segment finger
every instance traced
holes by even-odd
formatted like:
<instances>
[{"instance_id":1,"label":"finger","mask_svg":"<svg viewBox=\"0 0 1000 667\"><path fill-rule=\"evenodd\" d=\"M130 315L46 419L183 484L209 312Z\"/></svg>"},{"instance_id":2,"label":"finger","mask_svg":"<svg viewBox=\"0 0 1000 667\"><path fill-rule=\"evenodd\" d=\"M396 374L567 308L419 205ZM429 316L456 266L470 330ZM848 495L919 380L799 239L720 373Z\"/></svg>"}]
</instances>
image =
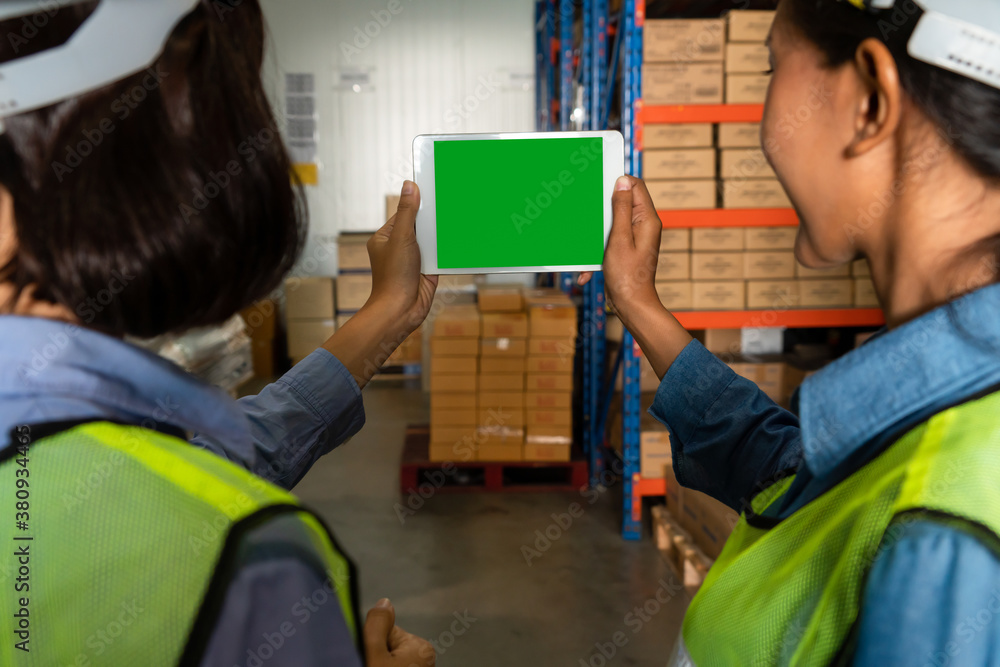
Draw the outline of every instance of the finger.
<instances>
[{"instance_id":1,"label":"finger","mask_svg":"<svg viewBox=\"0 0 1000 667\"><path fill-rule=\"evenodd\" d=\"M590 282L593 276L593 272L581 272L578 277L578 285L583 286Z\"/></svg>"},{"instance_id":2,"label":"finger","mask_svg":"<svg viewBox=\"0 0 1000 667\"><path fill-rule=\"evenodd\" d=\"M366 652L369 657L386 656L389 652L389 639L395 626L395 614L394 609L388 599L382 599L368 613L365 624L363 634Z\"/></svg>"},{"instance_id":3,"label":"finger","mask_svg":"<svg viewBox=\"0 0 1000 667\"><path fill-rule=\"evenodd\" d=\"M628 176L623 176L616 182L612 200L613 217L612 228L609 238L609 248L613 245L620 245L627 248L634 248L634 240L632 231L633 213L633 195L632 191L633 185L632 181Z\"/></svg>"},{"instance_id":4,"label":"finger","mask_svg":"<svg viewBox=\"0 0 1000 667\"><path fill-rule=\"evenodd\" d=\"M642 180L636 179L633 185L633 234L637 247L649 248L655 246L658 251L662 230L662 223L657 213L646 185Z\"/></svg>"},{"instance_id":5,"label":"finger","mask_svg":"<svg viewBox=\"0 0 1000 667\"><path fill-rule=\"evenodd\" d=\"M393 230L393 237L410 238L415 237L415 221L420 202L420 195L418 186L413 181L405 181L403 186L395 220L395 226Z\"/></svg>"}]
</instances>

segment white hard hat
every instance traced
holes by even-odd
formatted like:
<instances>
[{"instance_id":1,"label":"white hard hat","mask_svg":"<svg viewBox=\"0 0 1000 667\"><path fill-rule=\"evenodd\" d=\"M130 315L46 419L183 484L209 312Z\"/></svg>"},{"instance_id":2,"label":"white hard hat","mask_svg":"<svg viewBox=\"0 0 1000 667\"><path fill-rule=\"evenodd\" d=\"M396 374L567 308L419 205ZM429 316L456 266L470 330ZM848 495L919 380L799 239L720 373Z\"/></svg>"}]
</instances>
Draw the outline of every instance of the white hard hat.
<instances>
[{"instance_id":1,"label":"white hard hat","mask_svg":"<svg viewBox=\"0 0 1000 667\"><path fill-rule=\"evenodd\" d=\"M194 9L199 0L101 0L98 6L65 44L0 65L0 133L6 117L31 111L84 94L128 77L153 65L162 52L172 31L181 20ZM25 16L53 15L68 5L78 4L84 0L14 0L0 2L0 21Z\"/></svg>"}]
</instances>

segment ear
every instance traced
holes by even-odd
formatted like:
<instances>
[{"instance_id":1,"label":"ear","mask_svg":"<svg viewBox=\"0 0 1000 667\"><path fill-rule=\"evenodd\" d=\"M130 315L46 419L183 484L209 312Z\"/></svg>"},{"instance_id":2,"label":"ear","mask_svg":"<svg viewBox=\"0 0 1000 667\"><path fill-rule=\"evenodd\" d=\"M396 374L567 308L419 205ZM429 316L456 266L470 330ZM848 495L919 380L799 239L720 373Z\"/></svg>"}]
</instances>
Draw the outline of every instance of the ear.
<instances>
[{"instance_id":1,"label":"ear","mask_svg":"<svg viewBox=\"0 0 1000 667\"><path fill-rule=\"evenodd\" d=\"M863 41L857 48L853 65L858 83L854 138L847 150L849 158L863 155L893 136L900 122L902 93L896 62L886 45L877 39L870 38Z\"/></svg>"}]
</instances>

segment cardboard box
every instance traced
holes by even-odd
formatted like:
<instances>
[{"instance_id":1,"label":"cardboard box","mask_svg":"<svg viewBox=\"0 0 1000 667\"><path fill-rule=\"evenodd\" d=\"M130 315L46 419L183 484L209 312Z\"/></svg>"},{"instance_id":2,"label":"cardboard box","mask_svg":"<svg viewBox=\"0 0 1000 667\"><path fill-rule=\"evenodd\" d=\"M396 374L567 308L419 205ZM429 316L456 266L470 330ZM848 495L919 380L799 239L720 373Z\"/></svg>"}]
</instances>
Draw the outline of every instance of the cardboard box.
<instances>
[{"instance_id":1,"label":"cardboard box","mask_svg":"<svg viewBox=\"0 0 1000 667\"><path fill-rule=\"evenodd\" d=\"M503 445L483 444L479 446L478 451L477 460L491 462L515 462L523 460L523 439L521 444L507 444Z\"/></svg>"},{"instance_id":2,"label":"cardboard box","mask_svg":"<svg viewBox=\"0 0 1000 667\"><path fill-rule=\"evenodd\" d=\"M523 287L516 285L490 285L481 287L478 291L478 302L480 313L496 313L521 312L524 308Z\"/></svg>"},{"instance_id":3,"label":"cardboard box","mask_svg":"<svg viewBox=\"0 0 1000 667\"><path fill-rule=\"evenodd\" d=\"M745 236L743 228L733 227L729 228L700 228L692 230L692 249L697 252L709 252L740 251L744 250Z\"/></svg>"},{"instance_id":4,"label":"cardboard box","mask_svg":"<svg viewBox=\"0 0 1000 667\"><path fill-rule=\"evenodd\" d=\"M728 28L728 42L765 42L769 35L775 16L775 10L732 10L727 14Z\"/></svg>"},{"instance_id":5,"label":"cardboard box","mask_svg":"<svg viewBox=\"0 0 1000 667\"><path fill-rule=\"evenodd\" d=\"M338 312L336 318L336 322L337 330L339 330L345 326L351 319L355 313L346 313Z\"/></svg>"},{"instance_id":6,"label":"cardboard box","mask_svg":"<svg viewBox=\"0 0 1000 667\"><path fill-rule=\"evenodd\" d=\"M660 282L656 284L656 290L663 306L669 310L680 311L693 309L693 282Z\"/></svg>"},{"instance_id":7,"label":"cardboard box","mask_svg":"<svg viewBox=\"0 0 1000 667\"><path fill-rule=\"evenodd\" d=\"M709 123L693 123L691 124L651 124L643 126L642 145L644 150L659 149L713 147L713 125Z\"/></svg>"},{"instance_id":8,"label":"cardboard box","mask_svg":"<svg viewBox=\"0 0 1000 667\"><path fill-rule=\"evenodd\" d=\"M682 497L684 490L677 480L671 464L670 466L665 466L664 475L666 486L665 498L667 503L667 507L671 514L677 519L680 515L683 502Z\"/></svg>"},{"instance_id":9,"label":"cardboard box","mask_svg":"<svg viewBox=\"0 0 1000 667\"><path fill-rule=\"evenodd\" d=\"M480 314L475 306L461 305L443 308L437 315L433 323L432 338L480 338L482 325Z\"/></svg>"},{"instance_id":10,"label":"cardboard box","mask_svg":"<svg viewBox=\"0 0 1000 667\"><path fill-rule=\"evenodd\" d=\"M851 276L851 265L843 265L836 267L825 269L814 269L808 268L796 262L796 277L807 279L822 279L845 278Z\"/></svg>"},{"instance_id":11,"label":"cardboard box","mask_svg":"<svg viewBox=\"0 0 1000 667\"><path fill-rule=\"evenodd\" d=\"M693 306L695 310L743 310L746 306L746 284L740 281L693 282Z\"/></svg>"},{"instance_id":12,"label":"cardboard box","mask_svg":"<svg viewBox=\"0 0 1000 667\"><path fill-rule=\"evenodd\" d=\"M479 391L477 399L477 403L480 410L494 410L500 413L510 412L523 411L525 407L525 393L522 391Z\"/></svg>"},{"instance_id":13,"label":"cardboard box","mask_svg":"<svg viewBox=\"0 0 1000 667\"><path fill-rule=\"evenodd\" d=\"M710 63L662 64L643 65L642 72L643 100L646 105L717 104L723 103L724 72L722 62Z\"/></svg>"},{"instance_id":14,"label":"cardboard box","mask_svg":"<svg viewBox=\"0 0 1000 667\"><path fill-rule=\"evenodd\" d=\"M650 431L641 431L640 436L640 474L645 479L664 479L664 471L671 461L671 451L669 434L664 427L664 430Z\"/></svg>"},{"instance_id":15,"label":"cardboard box","mask_svg":"<svg viewBox=\"0 0 1000 667\"><path fill-rule=\"evenodd\" d=\"M479 374L479 389L487 392L524 391L525 382L524 375L520 374Z\"/></svg>"},{"instance_id":16,"label":"cardboard box","mask_svg":"<svg viewBox=\"0 0 1000 667\"><path fill-rule=\"evenodd\" d=\"M430 429L430 441L432 445L436 444L441 445L452 445L463 444L470 445L475 441L476 431L476 426L470 426L439 425L432 423Z\"/></svg>"},{"instance_id":17,"label":"cardboard box","mask_svg":"<svg viewBox=\"0 0 1000 667\"><path fill-rule=\"evenodd\" d=\"M643 35L643 63L665 62L678 63L722 61L724 57L724 49L726 30L725 19L647 19L644 24Z\"/></svg>"},{"instance_id":18,"label":"cardboard box","mask_svg":"<svg viewBox=\"0 0 1000 667\"><path fill-rule=\"evenodd\" d=\"M576 342L561 338L530 338L528 341L528 355L533 356L556 356L566 358L570 358L575 356L577 347Z\"/></svg>"},{"instance_id":19,"label":"cardboard box","mask_svg":"<svg viewBox=\"0 0 1000 667\"><path fill-rule=\"evenodd\" d=\"M430 396L431 411L459 409L470 409L475 410L477 406L477 396L475 393L455 392L432 392Z\"/></svg>"},{"instance_id":20,"label":"cardboard box","mask_svg":"<svg viewBox=\"0 0 1000 667\"><path fill-rule=\"evenodd\" d=\"M564 445L568 446L572 444L572 426L539 426L535 426L526 428L526 444L543 445Z\"/></svg>"},{"instance_id":21,"label":"cardboard box","mask_svg":"<svg viewBox=\"0 0 1000 667\"><path fill-rule=\"evenodd\" d=\"M768 281L750 280L747 286L747 305L750 310L767 310L774 309L781 310L800 307L800 300L799 283L795 280L786 280Z\"/></svg>"},{"instance_id":22,"label":"cardboard box","mask_svg":"<svg viewBox=\"0 0 1000 667\"><path fill-rule=\"evenodd\" d=\"M682 210L713 209L717 208L717 183L714 179L710 180L700 180L668 181L647 181L646 185L657 210Z\"/></svg>"},{"instance_id":23,"label":"cardboard box","mask_svg":"<svg viewBox=\"0 0 1000 667\"><path fill-rule=\"evenodd\" d=\"M691 247L691 230L682 228L662 229L661 236L660 253L685 251L690 251Z\"/></svg>"},{"instance_id":24,"label":"cardboard box","mask_svg":"<svg viewBox=\"0 0 1000 667\"><path fill-rule=\"evenodd\" d=\"M760 74L770 70L769 50L765 43L730 43L726 45L725 73L745 73Z\"/></svg>"},{"instance_id":25,"label":"cardboard box","mask_svg":"<svg viewBox=\"0 0 1000 667\"><path fill-rule=\"evenodd\" d=\"M511 338L526 338L528 334L528 318L525 312L505 312L503 313L482 313L482 335L484 339Z\"/></svg>"},{"instance_id":26,"label":"cardboard box","mask_svg":"<svg viewBox=\"0 0 1000 667\"><path fill-rule=\"evenodd\" d=\"M571 460L571 443L555 444L536 444L529 442L531 435L531 430L529 429L528 434L524 448L524 461L531 461L567 462Z\"/></svg>"},{"instance_id":27,"label":"cardboard box","mask_svg":"<svg viewBox=\"0 0 1000 667\"><path fill-rule=\"evenodd\" d=\"M798 227L753 227L745 229L746 250L794 250L798 231Z\"/></svg>"},{"instance_id":28,"label":"cardboard box","mask_svg":"<svg viewBox=\"0 0 1000 667\"><path fill-rule=\"evenodd\" d=\"M573 373L574 369L574 357L561 357L557 356L553 357L532 356L527 358L527 372L534 374L546 374Z\"/></svg>"},{"instance_id":29,"label":"cardboard box","mask_svg":"<svg viewBox=\"0 0 1000 667\"><path fill-rule=\"evenodd\" d=\"M526 371L526 357L483 357L480 361L480 372L484 374L518 374L523 375Z\"/></svg>"},{"instance_id":30,"label":"cardboard box","mask_svg":"<svg viewBox=\"0 0 1000 667\"><path fill-rule=\"evenodd\" d=\"M432 369L431 375L430 386L431 392L476 392L478 387L478 380L479 376L472 374L452 374L434 373Z\"/></svg>"},{"instance_id":31,"label":"cardboard box","mask_svg":"<svg viewBox=\"0 0 1000 667\"><path fill-rule=\"evenodd\" d=\"M737 148L761 148L760 123L722 123L718 125L717 147L722 149Z\"/></svg>"},{"instance_id":32,"label":"cardboard box","mask_svg":"<svg viewBox=\"0 0 1000 667\"><path fill-rule=\"evenodd\" d=\"M247 333L254 342L274 341L277 332L278 304L269 299L265 299L244 309L240 314L244 321Z\"/></svg>"},{"instance_id":33,"label":"cardboard box","mask_svg":"<svg viewBox=\"0 0 1000 667\"><path fill-rule=\"evenodd\" d=\"M787 208L792 206L791 202L782 186L777 179L736 179L723 182L723 207L728 209L737 208Z\"/></svg>"},{"instance_id":34,"label":"cardboard box","mask_svg":"<svg viewBox=\"0 0 1000 667\"><path fill-rule=\"evenodd\" d=\"M251 351L254 377L264 379L275 377L275 363L274 340L251 340Z\"/></svg>"},{"instance_id":35,"label":"cardboard box","mask_svg":"<svg viewBox=\"0 0 1000 667\"><path fill-rule=\"evenodd\" d=\"M720 149L720 175L722 179L756 179L761 178L776 179L776 174L760 148Z\"/></svg>"},{"instance_id":36,"label":"cardboard box","mask_svg":"<svg viewBox=\"0 0 1000 667\"><path fill-rule=\"evenodd\" d=\"M693 252L691 266L691 276L694 281L742 280L744 276L744 254L739 252L723 252L719 253Z\"/></svg>"},{"instance_id":37,"label":"cardboard box","mask_svg":"<svg viewBox=\"0 0 1000 667\"><path fill-rule=\"evenodd\" d=\"M336 310L335 305L334 289L335 281L330 277L291 278L285 282L285 312L287 320L329 320L334 318Z\"/></svg>"},{"instance_id":38,"label":"cardboard box","mask_svg":"<svg viewBox=\"0 0 1000 667\"><path fill-rule=\"evenodd\" d=\"M851 274L855 277L871 277L871 271L869 263L867 259L860 259L852 263L851 268Z\"/></svg>"},{"instance_id":39,"label":"cardboard box","mask_svg":"<svg viewBox=\"0 0 1000 667\"><path fill-rule=\"evenodd\" d=\"M642 153L643 169L643 178L649 180L670 179L711 179L716 177L716 151L711 148L689 148L685 149L666 149L647 150Z\"/></svg>"},{"instance_id":40,"label":"cardboard box","mask_svg":"<svg viewBox=\"0 0 1000 667\"><path fill-rule=\"evenodd\" d=\"M562 338L566 340L575 340L577 336L577 308L564 294L562 298L540 296L527 298L530 337L553 338Z\"/></svg>"},{"instance_id":41,"label":"cardboard box","mask_svg":"<svg viewBox=\"0 0 1000 667\"><path fill-rule=\"evenodd\" d=\"M852 307L854 303L853 292L854 282L850 279L836 279L832 280L800 280L800 303L803 308L845 308Z\"/></svg>"},{"instance_id":42,"label":"cardboard box","mask_svg":"<svg viewBox=\"0 0 1000 667\"><path fill-rule=\"evenodd\" d=\"M475 408L456 408L454 409L440 409L431 411L431 424L441 426L474 426L478 425L477 412Z\"/></svg>"},{"instance_id":43,"label":"cardboard box","mask_svg":"<svg viewBox=\"0 0 1000 667\"><path fill-rule=\"evenodd\" d=\"M741 354L742 348L742 329L710 329L704 331L703 338L703 345L710 352L717 355L736 355Z\"/></svg>"},{"instance_id":44,"label":"cardboard box","mask_svg":"<svg viewBox=\"0 0 1000 667\"><path fill-rule=\"evenodd\" d=\"M432 355L430 362L430 370L432 374L439 374L443 375L454 374L468 374L475 375L479 370L479 358L467 356L461 357L456 357L438 356Z\"/></svg>"},{"instance_id":45,"label":"cardboard box","mask_svg":"<svg viewBox=\"0 0 1000 667\"><path fill-rule=\"evenodd\" d=\"M525 429L525 412L523 408L519 409L505 409L497 407L480 407L474 414L478 426L483 427L499 427L521 429Z\"/></svg>"},{"instance_id":46,"label":"cardboard box","mask_svg":"<svg viewBox=\"0 0 1000 667\"><path fill-rule=\"evenodd\" d=\"M450 338L432 337L430 341L430 349L432 356L443 357L453 356L458 357L470 356L475 357L479 355L480 351L480 340L478 337L458 338Z\"/></svg>"},{"instance_id":47,"label":"cardboard box","mask_svg":"<svg viewBox=\"0 0 1000 667\"><path fill-rule=\"evenodd\" d=\"M466 461L471 460L470 454L473 452L470 447L458 447L454 443L450 444L431 443L429 447L429 461L434 462L447 462Z\"/></svg>"},{"instance_id":48,"label":"cardboard box","mask_svg":"<svg viewBox=\"0 0 1000 667\"><path fill-rule=\"evenodd\" d=\"M531 409L559 409L568 410L572 408L572 391L550 392L527 391L525 397L525 407Z\"/></svg>"},{"instance_id":49,"label":"cardboard box","mask_svg":"<svg viewBox=\"0 0 1000 667\"><path fill-rule=\"evenodd\" d=\"M788 406L795 389L801 385L805 376L805 372L786 363L771 363L759 364L757 371L757 382L762 391L778 404L784 406Z\"/></svg>"},{"instance_id":50,"label":"cardboard box","mask_svg":"<svg viewBox=\"0 0 1000 667\"><path fill-rule=\"evenodd\" d=\"M417 329L400 344L392 353L385 362L384 366L399 366L416 365L421 363L423 355L422 333L422 329Z\"/></svg>"},{"instance_id":51,"label":"cardboard box","mask_svg":"<svg viewBox=\"0 0 1000 667\"><path fill-rule=\"evenodd\" d=\"M356 271L371 272L370 258L367 249L367 243L373 234L367 233L341 233L338 238L338 267L341 272L348 271Z\"/></svg>"},{"instance_id":52,"label":"cardboard box","mask_svg":"<svg viewBox=\"0 0 1000 667\"><path fill-rule=\"evenodd\" d=\"M525 380L525 387L527 391L540 391L544 392L557 391L565 391L572 392L573 388L573 376L570 374L547 374L527 373Z\"/></svg>"},{"instance_id":53,"label":"cardboard box","mask_svg":"<svg viewBox=\"0 0 1000 667\"><path fill-rule=\"evenodd\" d=\"M401 198L400 194L386 195L386 203L385 220L387 221L391 219L397 212Z\"/></svg>"},{"instance_id":54,"label":"cardboard box","mask_svg":"<svg viewBox=\"0 0 1000 667\"><path fill-rule=\"evenodd\" d=\"M527 353L527 340L524 338L484 338L479 341L480 346L479 350L482 357L492 357L523 358Z\"/></svg>"},{"instance_id":55,"label":"cardboard box","mask_svg":"<svg viewBox=\"0 0 1000 667\"><path fill-rule=\"evenodd\" d=\"M876 308L881 307L875 288L873 281L869 278L856 278L854 282L854 304L856 307L871 308Z\"/></svg>"},{"instance_id":56,"label":"cardboard box","mask_svg":"<svg viewBox=\"0 0 1000 667\"><path fill-rule=\"evenodd\" d=\"M729 507L701 492L685 489L684 494L684 508L681 526L686 529L698 547L703 551L705 556L714 559L718 557L739 519L739 515Z\"/></svg>"},{"instance_id":57,"label":"cardboard box","mask_svg":"<svg viewBox=\"0 0 1000 667\"><path fill-rule=\"evenodd\" d=\"M289 356L293 358L304 358L322 346L336 331L335 320L294 320L288 322L288 340L287 351Z\"/></svg>"},{"instance_id":58,"label":"cardboard box","mask_svg":"<svg viewBox=\"0 0 1000 667\"><path fill-rule=\"evenodd\" d=\"M753 280L771 280L790 279L795 277L796 260L793 251L746 251L744 255L744 277Z\"/></svg>"},{"instance_id":59,"label":"cardboard box","mask_svg":"<svg viewBox=\"0 0 1000 667\"><path fill-rule=\"evenodd\" d=\"M340 275L336 283L337 301L337 307L343 311L357 311L364 306L371 294L372 288L372 277L370 273L350 273Z\"/></svg>"},{"instance_id":60,"label":"cardboard box","mask_svg":"<svg viewBox=\"0 0 1000 667\"><path fill-rule=\"evenodd\" d=\"M673 281L687 281L691 280L691 254L688 252L673 252L669 253L659 253L658 262L655 277L656 282Z\"/></svg>"},{"instance_id":61,"label":"cardboard box","mask_svg":"<svg viewBox=\"0 0 1000 667\"><path fill-rule=\"evenodd\" d=\"M528 408L525 411L525 420L528 428L536 426L551 426L572 427L572 409L560 409L544 410Z\"/></svg>"},{"instance_id":62,"label":"cardboard box","mask_svg":"<svg viewBox=\"0 0 1000 667\"><path fill-rule=\"evenodd\" d=\"M726 104L762 104L766 101L771 75L757 74L726 74Z\"/></svg>"}]
</instances>

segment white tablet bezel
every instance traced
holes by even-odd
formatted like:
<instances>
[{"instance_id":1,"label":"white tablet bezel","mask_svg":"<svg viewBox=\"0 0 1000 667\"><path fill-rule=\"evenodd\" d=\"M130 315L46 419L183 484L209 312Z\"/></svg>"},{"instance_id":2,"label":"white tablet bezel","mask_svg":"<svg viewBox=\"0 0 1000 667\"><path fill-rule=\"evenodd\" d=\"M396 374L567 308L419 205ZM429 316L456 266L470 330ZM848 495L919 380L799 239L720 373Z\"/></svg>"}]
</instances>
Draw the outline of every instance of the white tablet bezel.
<instances>
[{"instance_id":1,"label":"white tablet bezel","mask_svg":"<svg viewBox=\"0 0 1000 667\"><path fill-rule=\"evenodd\" d=\"M416 233L421 252L423 273L429 275L448 275L513 273L600 271L601 265L570 265L444 269L438 266L437 245L436 200L434 161L434 144L442 141L598 138L603 138L604 242L606 247L612 224L612 197L616 180L624 174L624 139L618 131L594 132L499 133L477 134L421 135L413 140L414 180L420 188L421 202L416 221Z\"/></svg>"}]
</instances>

